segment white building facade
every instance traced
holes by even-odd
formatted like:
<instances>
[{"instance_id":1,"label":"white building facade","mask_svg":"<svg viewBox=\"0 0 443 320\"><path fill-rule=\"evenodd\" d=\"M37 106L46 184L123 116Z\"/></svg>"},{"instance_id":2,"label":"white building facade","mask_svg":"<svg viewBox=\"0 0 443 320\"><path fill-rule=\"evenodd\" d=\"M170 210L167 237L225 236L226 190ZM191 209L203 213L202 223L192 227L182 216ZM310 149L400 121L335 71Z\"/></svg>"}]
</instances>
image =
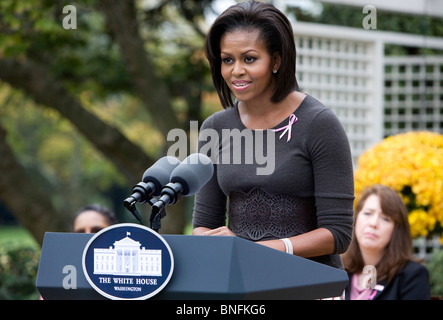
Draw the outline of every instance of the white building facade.
<instances>
[{"instance_id":1,"label":"white building facade","mask_svg":"<svg viewBox=\"0 0 443 320\"><path fill-rule=\"evenodd\" d=\"M94 274L113 275L129 275L152 276L162 276L162 250L148 250L141 246L140 242L130 239L129 234L121 240L114 242L114 247L110 246L108 249L104 248L98 248L94 249Z\"/></svg>"}]
</instances>

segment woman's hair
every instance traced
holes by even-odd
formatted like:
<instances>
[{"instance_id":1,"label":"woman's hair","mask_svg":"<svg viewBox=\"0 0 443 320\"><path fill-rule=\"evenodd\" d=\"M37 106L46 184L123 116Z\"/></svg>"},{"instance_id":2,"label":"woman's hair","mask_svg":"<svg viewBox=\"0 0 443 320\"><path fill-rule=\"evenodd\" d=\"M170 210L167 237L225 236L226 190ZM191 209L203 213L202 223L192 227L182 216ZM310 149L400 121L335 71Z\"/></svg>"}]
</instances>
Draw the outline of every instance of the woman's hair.
<instances>
[{"instance_id":1,"label":"woman's hair","mask_svg":"<svg viewBox=\"0 0 443 320\"><path fill-rule=\"evenodd\" d=\"M74 216L75 218L85 211L94 211L100 214L105 218L109 225L113 225L118 223L118 220L116 216L113 211L104 206L97 204L90 204L81 208L76 212Z\"/></svg>"},{"instance_id":2,"label":"woman's hair","mask_svg":"<svg viewBox=\"0 0 443 320\"><path fill-rule=\"evenodd\" d=\"M383 214L389 217L394 222L394 227L391 238L381 259L376 266L377 274L377 282L385 278L390 281L405 264L409 260L413 260L412 251L412 241L410 231L410 226L408 220L408 211L400 195L394 190L386 186L377 184L367 188L363 191L360 198L355 207L354 220L354 226L358 216L361 211L367 198L372 195L378 196ZM364 267L364 263L357 239L355 235L355 227L352 240L348 250L343 256L343 260L347 273L361 273Z\"/></svg>"},{"instance_id":3,"label":"woman's hair","mask_svg":"<svg viewBox=\"0 0 443 320\"><path fill-rule=\"evenodd\" d=\"M232 93L221 75L221 65L220 42L222 37L227 33L240 30L250 32L259 31L259 38L265 42L268 52L272 57L276 53L280 54L281 62L278 72L274 75L276 84L271 99L272 102L278 102L285 98L289 93L295 90L299 90L295 72L296 64L296 51L293 31L290 23L286 16L280 11L270 4L253 1L236 4L232 6L225 11L217 18L209 31L206 39L205 50L211 69L213 82L219 96L222 106L226 108L233 105Z\"/></svg>"}]
</instances>

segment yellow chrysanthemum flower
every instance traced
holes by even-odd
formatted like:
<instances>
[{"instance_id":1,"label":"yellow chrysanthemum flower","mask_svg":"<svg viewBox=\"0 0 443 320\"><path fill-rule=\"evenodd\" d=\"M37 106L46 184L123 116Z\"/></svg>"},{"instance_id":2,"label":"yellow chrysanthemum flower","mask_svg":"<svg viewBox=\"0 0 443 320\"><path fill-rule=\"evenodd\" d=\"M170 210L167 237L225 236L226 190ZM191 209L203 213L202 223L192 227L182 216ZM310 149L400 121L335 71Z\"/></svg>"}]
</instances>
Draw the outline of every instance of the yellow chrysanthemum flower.
<instances>
[{"instance_id":1,"label":"yellow chrysanthemum flower","mask_svg":"<svg viewBox=\"0 0 443 320\"><path fill-rule=\"evenodd\" d=\"M409 221L411 225L411 233L413 237L426 236L433 232L440 232L443 225L443 135L424 131L422 132L411 132L388 137L361 155L358 161L358 168L355 172L355 185L356 199L364 188L373 184L384 184L399 192L408 208L409 212Z\"/></svg>"}]
</instances>

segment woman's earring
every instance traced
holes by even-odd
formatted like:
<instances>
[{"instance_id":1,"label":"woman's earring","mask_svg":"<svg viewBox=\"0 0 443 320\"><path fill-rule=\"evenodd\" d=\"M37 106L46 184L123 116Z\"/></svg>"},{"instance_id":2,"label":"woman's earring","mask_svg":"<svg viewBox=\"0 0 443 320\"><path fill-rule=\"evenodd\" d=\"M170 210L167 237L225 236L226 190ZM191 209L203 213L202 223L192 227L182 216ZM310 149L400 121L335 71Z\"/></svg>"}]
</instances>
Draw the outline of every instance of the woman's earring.
<instances>
[{"instance_id":1,"label":"woman's earring","mask_svg":"<svg viewBox=\"0 0 443 320\"><path fill-rule=\"evenodd\" d=\"M275 75L278 71L279 70L273 70L273 72Z\"/></svg>"}]
</instances>

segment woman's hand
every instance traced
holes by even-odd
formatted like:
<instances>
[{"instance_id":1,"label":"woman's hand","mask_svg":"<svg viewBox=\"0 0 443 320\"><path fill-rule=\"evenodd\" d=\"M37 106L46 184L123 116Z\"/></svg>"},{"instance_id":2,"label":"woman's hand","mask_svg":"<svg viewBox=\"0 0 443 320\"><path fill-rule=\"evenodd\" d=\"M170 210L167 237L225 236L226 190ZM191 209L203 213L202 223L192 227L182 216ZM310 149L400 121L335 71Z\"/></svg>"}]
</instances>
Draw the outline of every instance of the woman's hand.
<instances>
[{"instance_id":1,"label":"woman's hand","mask_svg":"<svg viewBox=\"0 0 443 320\"><path fill-rule=\"evenodd\" d=\"M224 226L222 227L221 227L204 232L203 235L212 236L235 236L235 234L229 229L225 226Z\"/></svg>"},{"instance_id":2,"label":"woman's hand","mask_svg":"<svg viewBox=\"0 0 443 320\"><path fill-rule=\"evenodd\" d=\"M306 258L329 254L333 253L334 249L334 238L331 232L324 228L319 228L312 231L290 238L293 244L293 254ZM214 229L211 229L203 227L198 227L193 230L193 235L222 236L236 236L230 229L225 226ZM256 243L281 251L286 252L286 248L283 241L279 239L274 240L258 241Z\"/></svg>"},{"instance_id":3,"label":"woman's hand","mask_svg":"<svg viewBox=\"0 0 443 320\"><path fill-rule=\"evenodd\" d=\"M225 226L220 227L215 229L201 228L197 228L193 230L193 235L197 235L214 236L235 236L235 235L230 229Z\"/></svg>"}]
</instances>

